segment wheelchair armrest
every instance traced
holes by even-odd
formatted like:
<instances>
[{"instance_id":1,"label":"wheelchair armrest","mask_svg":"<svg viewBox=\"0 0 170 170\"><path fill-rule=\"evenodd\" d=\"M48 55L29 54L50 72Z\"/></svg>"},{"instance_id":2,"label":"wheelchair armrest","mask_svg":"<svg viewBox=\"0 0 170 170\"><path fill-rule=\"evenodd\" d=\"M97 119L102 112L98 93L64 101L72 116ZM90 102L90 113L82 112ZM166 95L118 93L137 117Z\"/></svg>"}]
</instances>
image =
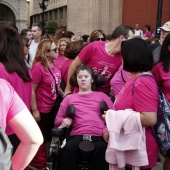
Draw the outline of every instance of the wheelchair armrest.
<instances>
[{"instance_id":1,"label":"wheelchair armrest","mask_svg":"<svg viewBox=\"0 0 170 170\"><path fill-rule=\"evenodd\" d=\"M74 107L74 105L70 104L72 105L69 105L66 111L67 118L68 117L70 118L73 119L75 110Z\"/></svg>"},{"instance_id":2,"label":"wheelchair armrest","mask_svg":"<svg viewBox=\"0 0 170 170\"><path fill-rule=\"evenodd\" d=\"M56 127L54 127L51 131L51 135L57 137L59 137L64 136L65 130L64 129L60 129Z\"/></svg>"},{"instance_id":3,"label":"wheelchair armrest","mask_svg":"<svg viewBox=\"0 0 170 170\"><path fill-rule=\"evenodd\" d=\"M100 107L101 115L105 113L103 112L106 111L109 109L107 103L105 101L101 101L100 103Z\"/></svg>"}]
</instances>

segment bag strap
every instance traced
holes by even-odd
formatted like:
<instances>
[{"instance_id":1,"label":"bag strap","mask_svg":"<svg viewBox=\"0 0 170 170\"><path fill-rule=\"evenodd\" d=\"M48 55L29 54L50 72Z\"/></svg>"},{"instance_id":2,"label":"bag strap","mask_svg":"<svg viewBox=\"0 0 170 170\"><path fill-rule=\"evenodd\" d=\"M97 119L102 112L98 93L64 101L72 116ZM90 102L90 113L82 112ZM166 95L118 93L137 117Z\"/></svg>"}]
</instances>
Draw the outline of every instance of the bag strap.
<instances>
[{"instance_id":1,"label":"bag strap","mask_svg":"<svg viewBox=\"0 0 170 170\"><path fill-rule=\"evenodd\" d=\"M55 82L55 85L57 96L59 96L58 88L57 87L57 83L55 78L52 72L48 66L48 69L53 78Z\"/></svg>"},{"instance_id":2,"label":"bag strap","mask_svg":"<svg viewBox=\"0 0 170 170\"><path fill-rule=\"evenodd\" d=\"M126 83L126 82L123 76L123 72L121 68L121 77L124 83Z\"/></svg>"},{"instance_id":3,"label":"bag strap","mask_svg":"<svg viewBox=\"0 0 170 170\"><path fill-rule=\"evenodd\" d=\"M134 89L135 81L140 77L151 77L154 81L156 83L158 90L160 96L163 97L163 95L160 88L157 83L154 77L152 76L154 75L148 74L141 74L141 75L137 77L134 81L132 89L132 94L134 94Z\"/></svg>"},{"instance_id":4,"label":"bag strap","mask_svg":"<svg viewBox=\"0 0 170 170\"><path fill-rule=\"evenodd\" d=\"M139 76L138 76L134 81L132 89L132 97L134 93L134 88L135 82L137 79L137 78L142 77L151 77L154 81L156 83L159 95L158 97L164 98L163 97L163 95L160 88L157 83L154 77L152 76L154 75L147 74L143 74ZM153 131L153 127L149 126L151 127L149 127L157 142L159 145L159 141L157 136L154 130Z\"/></svg>"},{"instance_id":5,"label":"bag strap","mask_svg":"<svg viewBox=\"0 0 170 170\"><path fill-rule=\"evenodd\" d=\"M143 74L139 76L143 77L147 77L147 76L152 78L156 84L158 89L159 96L161 96L161 100L163 98L163 94L161 90L154 77L152 76L154 75L147 74Z\"/></svg>"}]
</instances>

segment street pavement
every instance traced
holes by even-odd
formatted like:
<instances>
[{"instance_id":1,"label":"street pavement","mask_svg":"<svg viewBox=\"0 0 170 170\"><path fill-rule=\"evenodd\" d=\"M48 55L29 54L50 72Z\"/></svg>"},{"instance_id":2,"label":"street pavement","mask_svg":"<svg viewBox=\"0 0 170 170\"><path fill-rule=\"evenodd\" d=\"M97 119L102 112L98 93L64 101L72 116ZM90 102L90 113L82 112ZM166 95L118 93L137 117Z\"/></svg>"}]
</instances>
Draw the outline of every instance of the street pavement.
<instances>
[{"instance_id":1,"label":"street pavement","mask_svg":"<svg viewBox=\"0 0 170 170\"><path fill-rule=\"evenodd\" d=\"M161 162L157 162L157 166L152 169L153 170L163 170L163 168L164 156L163 158L160 154L161 158ZM120 170L125 170L125 168L121 168Z\"/></svg>"},{"instance_id":2,"label":"street pavement","mask_svg":"<svg viewBox=\"0 0 170 170\"><path fill-rule=\"evenodd\" d=\"M157 166L151 170L163 170L163 163L165 159L160 153L161 161L162 162L157 162Z\"/></svg>"}]
</instances>

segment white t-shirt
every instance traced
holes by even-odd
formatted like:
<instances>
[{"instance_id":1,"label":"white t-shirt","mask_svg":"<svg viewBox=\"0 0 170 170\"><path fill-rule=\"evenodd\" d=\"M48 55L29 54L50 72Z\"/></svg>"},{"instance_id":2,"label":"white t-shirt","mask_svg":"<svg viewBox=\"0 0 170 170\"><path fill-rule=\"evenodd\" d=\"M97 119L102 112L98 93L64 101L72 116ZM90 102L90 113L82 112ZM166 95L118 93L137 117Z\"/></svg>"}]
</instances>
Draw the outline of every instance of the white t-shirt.
<instances>
[{"instance_id":1,"label":"white t-shirt","mask_svg":"<svg viewBox=\"0 0 170 170\"><path fill-rule=\"evenodd\" d=\"M143 38L143 31L139 29L140 30L136 30L135 28L135 36L141 36L139 37Z\"/></svg>"},{"instance_id":2,"label":"white t-shirt","mask_svg":"<svg viewBox=\"0 0 170 170\"><path fill-rule=\"evenodd\" d=\"M29 56L30 54L29 65L33 66L32 65L33 61L34 60L37 48L37 47L39 43L36 43L33 39L32 41L29 48Z\"/></svg>"}]
</instances>

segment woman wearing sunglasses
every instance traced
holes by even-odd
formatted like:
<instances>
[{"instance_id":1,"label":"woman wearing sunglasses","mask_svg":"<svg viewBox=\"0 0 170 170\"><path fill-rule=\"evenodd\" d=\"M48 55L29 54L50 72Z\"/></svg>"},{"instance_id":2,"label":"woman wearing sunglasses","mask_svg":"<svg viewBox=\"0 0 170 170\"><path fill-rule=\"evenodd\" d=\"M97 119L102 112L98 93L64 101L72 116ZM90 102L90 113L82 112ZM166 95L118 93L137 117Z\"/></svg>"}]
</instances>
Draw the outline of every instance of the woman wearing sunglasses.
<instances>
[{"instance_id":1,"label":"woman wearing sunglasses","mask_svg":"<svg viewBox=\"0 0 170 170\"><path fill-rule=\"evenodd\" d=\"M23 48L24 55L25 59L24 57L26 65L29 70L31 67L32 67L30 63L29 62L29 57L30 59L29 52L29 41L26 37L22 36L21 35L21 40Z\"/></svg>"},{"instance_id":2,"label":"woman wearing sunglasses","mask_svg":"<svg viewBox=\"0 0 170 170\"><path fill-rule=\"evenodd\" d=\"M105 41L105 32L104 34L103 30L94 30L91 34L89 38L89 43L96 41Z\"/></svg>"},{"instance_id":3,"label":"woman wearing sunglasses","mask_svg":"<svg viewBox=\"0 0 170 170\"><path fill-rule=\"evenodd\" d=\"M61 79L61 74L59 69L55 63L57 63L55 61L58 55L58 50L54 42L51 40L43 39L39 44L37 49L36 54L31 71L32 79L33 80L32 91L31 108L34 119L37 121L42 132L44 138L44 142L46 146L47 150L51 140L51 129L53 128L55 115L51 114L51 110L55 103L57 96L56 88L60 94L61 92L59 87Z\"/></svg>"}]
</instances>

